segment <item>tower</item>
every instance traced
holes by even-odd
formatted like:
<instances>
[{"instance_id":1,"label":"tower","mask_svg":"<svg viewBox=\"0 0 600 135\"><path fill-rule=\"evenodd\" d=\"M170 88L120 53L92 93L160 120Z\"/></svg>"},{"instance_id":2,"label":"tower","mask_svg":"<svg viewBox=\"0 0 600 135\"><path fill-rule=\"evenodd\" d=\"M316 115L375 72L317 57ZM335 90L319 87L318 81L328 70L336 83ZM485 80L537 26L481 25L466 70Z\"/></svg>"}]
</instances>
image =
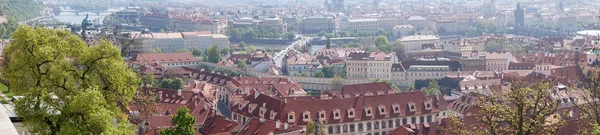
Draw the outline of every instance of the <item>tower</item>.
<instances>
[{"instance_id":1,"label":"tower","mask_svg":"<svg viewBox=\"0 0 600 135\"><path fill-rule=\"evenodd\" d=\"M520 3L517 3L517 4L516 8L514 12L515 26L519 27L520 26L524 26L524 12L522 7L521 9Z\"/></svg>"}]
</instances>

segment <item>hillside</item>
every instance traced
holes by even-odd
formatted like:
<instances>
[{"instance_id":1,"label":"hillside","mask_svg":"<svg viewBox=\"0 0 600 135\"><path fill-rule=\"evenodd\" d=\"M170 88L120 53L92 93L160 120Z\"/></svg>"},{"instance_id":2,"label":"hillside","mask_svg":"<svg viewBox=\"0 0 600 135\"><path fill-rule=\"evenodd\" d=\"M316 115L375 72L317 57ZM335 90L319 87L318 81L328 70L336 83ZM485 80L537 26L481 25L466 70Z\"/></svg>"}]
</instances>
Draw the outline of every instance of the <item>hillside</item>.
<instances>
[{"instance_id":1,"label":"hillside","mask_svg":"<svg viewBox=\"0 0 600 135\"><path fill-rule=\"evenodd\" d=\"M4 39L9 38L12 33L16 30L18 21L23 21L29 18L33 18L39 16L43 6L40 1L34 0L0 0L0 11L5 15L8 20L7 22L0 24L0 39Z\"/></svg>"}]
</instances>

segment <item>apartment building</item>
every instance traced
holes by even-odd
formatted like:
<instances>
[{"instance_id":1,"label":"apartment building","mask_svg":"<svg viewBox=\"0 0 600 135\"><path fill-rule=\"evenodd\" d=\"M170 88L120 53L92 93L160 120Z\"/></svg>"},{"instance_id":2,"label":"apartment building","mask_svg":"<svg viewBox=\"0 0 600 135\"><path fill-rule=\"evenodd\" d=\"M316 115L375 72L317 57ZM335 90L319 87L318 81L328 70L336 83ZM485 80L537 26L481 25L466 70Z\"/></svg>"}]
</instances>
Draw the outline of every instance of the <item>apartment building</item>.
<instances>
[{"instance_id":1,"label":"apartment building","mask_svg":"<svg viewBox=\"0 0 600 135\"><path fill-rule=\"evenodd\" d=\"M282 33L286 33L287 31L287 23L286 23L280 18L276 16L272 17L264 18L263 19L259 18L255 18L245 17L234 20L228 22L230 28L245 28L249 27L255 29L267 29L274 30L278 31Z\"/></svg>"},{"instance_id":2,"label":"apartment building","mask_svg":"<svg viewBox=\"0 0 600 135\"><path fill-rule=\"evenodd\" d=\"M154 64L159 65L162 67L170 68L173 67L178 67L195 66L199 65L200 60L199 60L190 53L188 52L183 52L179 53L141 53L139 54L131 60L131 63L140 66Z\"/></svg>"},{"instance_id":3,"label":"apartment building","mask_svg":"<svg viewBox=\"0 0 600 135\"><path fill-rule=\"evenodd\" d=\"M316 16L313 16L309 17L303 18L300 27L301 32L305 34L316 34L322 32L331 33L335 32L336 28L335 19L332 17Z\"/></svg>"},{"instance_id":4,"label":"apartment building","mask_svg":"<svg viewBox=\"0 0 600 135\"><path fill-rule=\"evenodd\" d=\"M405 125L435 122L448 115L447 103L441 95L433 96L425 96L420 91L416 91L400 93L386 93L394 90L388 89L376 93L370 92L363 93L359 92L347 98L334 98L324 94L320 97L303 98L299 97L280 98L278 99L258 93L251 93L244 96L242 100L231 104L232 118L233 119L243 123L253 117L263 118L267 120L279 121L285 124L300 126L306 126L309 120L317 120L322 121L327 133L332 135L343 134L359 134L384 135L398 127ZM367 91L373 88L355 86L355 88L361 88L360 91Z\"/></svg>"},{"instance_id":5,"label":"apartment building","mask_svg":"<svg viewBox=\"0 0 600 135\"><path fill-rule=\"evenodd\" d=\"M485 54L486 66L486 71L501 71L508 70L509 63L513 60L513 57L511 53L509 52L489 52Z\"/></svg>"},{"instance_id":6,"label":"apartment building","mask_svg":"<svg viewBox=\"0 0 600 135\"><path fill-rule=\"evenodd\" d=\"M392 77L390 80L393 82L406 81L423 80L432 79L440 79L453 72L457 71L462 67L458 61L403 61L393 65L391 69L391 73Z\"/></svg>"},{"instance_id":7,"label":"apartment building","mask_svg":"<svg viewBox=\"0 0 600 135\"><path fill-rule=\"evenodd\" d=\"M395 19L385 19L387 18L379 19L354 19L342 18L340 22L339 30L342 32L366 32L370 33L377 32L378 29L389 30L393 28L393 27L397 25L397 20Z\"/></svg>"},{"instance_id":8,"label":"apartment building","mask_svg":"<svg viewBox=\"0 0 600 135\"><path fill-rule=\"evenodd\" d=\"M212 34L204 32L183 32L181 33L158 33L142 34L140 37L140 45L136 46L136 50L140 52L148 52L154 49L160 49L164 52L175 52L181 49L194 50L192 49L198 48L202 50L207 50L205 49L212 45L216 45L220 48L228 47L230 43L227 36L220 34Z\"/></svg>"},{"instance_id":9,"label":"apartment building","mask_svg":"<svg viewBox=\"0 0 600 135\"><path fill-rule=\"evenodd\" d=\"M433 44L434 46L437 45L440 40L439 37L438 37L434 35L414 35L412 36L407 36L397 40L397 42L399 42L403 44L406 51L411 51L422 50L424 44Z\"/></svg>"},{"instance_id":10,"label":"apartment building","mask_svg":"<svg viewBox=\"0 0 600 135\"><path fill-rule=\"evenodd\" d=\"M388 53L382 52L372 52L370 53L350 53L346 60L346 70L348 78L359 79L379 79L388 80L392 77L390 75L391 71L392 64L399 62L395 52Z\"/></svg>"},{"instance_id":11,"label":"apartment building","mask_svg":"<svg viewBox=\"0 0 600 135\"><path fill-rule=\"evenodd\" d=\"M410 16L407 20L409 25L413 26L414 27L416 28L414 29L420 30L426 27L427 27L426 22L427 19L421 16Z\"/></svg>"},{"instance_id":12,"label":"apartment building","mask_svg":"<svg viewBox=\"0 0 600 135\"><path fill-rule=\"evenodd\" d=\"M413 35L415 34L415 28L411 25L396 25L398 26L394 26L392 31L392 35L395 37L401 37Z\"/></svg>"}]
</instances>

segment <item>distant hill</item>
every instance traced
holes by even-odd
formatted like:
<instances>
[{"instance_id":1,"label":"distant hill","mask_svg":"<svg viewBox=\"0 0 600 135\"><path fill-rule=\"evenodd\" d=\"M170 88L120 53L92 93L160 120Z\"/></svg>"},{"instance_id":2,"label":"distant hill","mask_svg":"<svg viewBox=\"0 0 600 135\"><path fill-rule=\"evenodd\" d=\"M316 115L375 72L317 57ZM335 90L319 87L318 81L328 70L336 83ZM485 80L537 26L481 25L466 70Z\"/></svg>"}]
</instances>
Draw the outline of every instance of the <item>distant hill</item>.
<instances>
[{"instance_id":1,"label":"distant hill","mask_svg":"<svg viewBox=\"0 0 600 135\"><path fill-rule=\"evenodd\" d=\"M10 35L16 30L17 26L17 22L26 20L29 18L33 18L39 16L40 12L43 8L42 3L37 0L0 0L0 13L4 14L4 18L0 16L0 39L10 38Z\"/></svg>"}]
</instances>

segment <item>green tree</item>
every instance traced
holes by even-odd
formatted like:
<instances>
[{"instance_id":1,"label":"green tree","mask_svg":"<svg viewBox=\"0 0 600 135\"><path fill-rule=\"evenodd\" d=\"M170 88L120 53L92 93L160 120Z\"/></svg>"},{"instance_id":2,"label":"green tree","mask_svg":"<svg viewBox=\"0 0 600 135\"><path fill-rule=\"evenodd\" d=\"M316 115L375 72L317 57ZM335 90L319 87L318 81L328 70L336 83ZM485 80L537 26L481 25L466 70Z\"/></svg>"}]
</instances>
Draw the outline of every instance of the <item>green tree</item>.
<instances>
[{"instance_id":1,"label":"green tree","mask_svg":"<svg viewBox=\"0 0 600 135\"><path fill-rule=\"evenodd\" d=\"M323 77L330 78L335 77L333 76L337 75L335 71L337 70L334 66L328 65L324 66L321 70L321 73L323 73Z\"/></svg>"},{"instance_id":2,"label":"green tree","mask_svg":"<svg viewBox=\"0 0 600 135\"><path fill-rule=\"evenodd\" d=\"M294 40L296 38L296 34L289 32L291 33L287 33L286 36L289 40Z\"/></svg>"},{"instance_id":3,"label":"green tree","mask_svg":"<svg viewBox=\"0 0 600 135\"><path fill-rule=\"evenodd\" d=\"M463 122L456 118L450 119L449 124L442 128L452 134L465 135L496 135L505 134L524 135L535 134L546 135L555 134L565 123L565 119L559 118L548 121L555 115L561 115L556 112L559 106L553 99L551 90L553 85L550 83L543 83L527 84L520 82L511 84L509 91L500 95L500 93L493 93L491 96L479 97L477 102L472 106L478 108L479 111L472 115L476 117L476 122L473 127L465 127ZM550 126L547 124L553 124Z\"/></svg>"},{"instance_id":4,"label":"green tree","mask_svg":"<svg viewBox=\"0 0 600 135\"><path fill-rule=\"evenodd\" d=\"M206 54L207 60L208 62L217 63L220 61L221 61L222 58L217 46L215 45L210 46L207 50Z\"/></svg>"},{"instance_id":5,"label":"green tree","mask_svg":"<svg viewBox=\"0 0 600 135\"><path fill-rule=\"evenodd\" d=\"M403 61L407 59L408 57L404 48L404 46L402 43L398 42L397 42L393 45L395 46L393 50L396 54L398 58L399 61Z\"/></svg>"},{"instance_id":6,"label":"green tree","mask_svg":"<svg viewBox=\"0 0 600 135\"><path fill-rule=\"evenodd\" d=\"M197 57L202 56L202 52L199 48L195 48L192 50L192 54Z\"/></svg>"},{"instance_id":7,"label":"green tree","mask_svg":"<svg viewBox=\"0 0 600 135\"><path fill-rule=\"evenodd\" d=\"M246 43L242 41L242 42L239 43L239 47L243 49L246 47Z\"/></svg>"},{"instance_id":8,"label":"green tree","mask_svg":"<svg viewBox=\"0 0 600 135\"><path fill-rule=\"evenodd\" d=\"M484 44L484 50L488 52L496 52L503 51L505 48L503 44L504 43L496 42L488 42Z\"/></svg>"},{"instance_id":9,"label":"green tree","mask_svg":"<svg viewBox=\"0 0 600 135\"><path fill-rule=\"evenodd\" d=\"M306 130L305 134L308 135L327 135L326 128L322 122L323 121L313 120L309 118L306 128Z\"/></svg>"},{"instance_id":10,"label":"green tree","mask_svg":"<svg viewBox=\"0 0 600 135\"><path fill-rule=\"evenodd\" d=\"M245 52L248 54L252 54L255 50L256 52L256 47L252 45L249 46L248 45L245 49Z\"/></svg>"},{"instance_id":11,"label":"green tree","mask_svg":"<svg viewBox=\"0 0 600 135\"><path fill-rule=\"evenodd\" d=\"M180 49L175 52L189 52L189 50L184 48Z\"/></svg>"},{"instance_id":12,"label":"green tree","mask_svg":"<svg viewBox=\"0 0 600 135\"><path fill-rule=\"evenodd\" d=\"M305 73L301 72L299 73L298 73L294 76L307 77L309 76Z\"/></svg>"},{"instance_id":13,"label":"green tree","mask_svg":"<svg viewBox=\"0 0 600 135\"><path fill-rule=\"evenodd\" d=\"M338 90L342 88L344 84L344 82L343 77L342 79L339 75L335 75L330 81L331 90Z\"/></svg>"},{"instance_id":14,"label":"green tree","mask_svg":"<svg viewBox=\"0 0 600 135\"><path fill-rule=\"evenodd\" d=\"M150 48L149 53L162 53L162 50L160 48L156 48L155 49L151 49Z\"/></svg>"},{"instance_id":15,"label":"green tree","mask_svg":"<svg viewBox=\"0 0 600 135\"><path fill-rule=\"evenodd\" d=\"M316 72L313 74L313 78L314 77L322 78L325 77L323 72L320 70Z\"/></svg>"},{"instance_id":16,"label":"green tree","mask_svg":"<svg viewBox=\"0 0 600 135\"><path fill-rule=\"evenodd\" d=\"M196 119L190 114L188 113L190 112L188 108L184 106L183 108L178 109L177 114L172 116L171 121L171 122L174 126L174 127L161 130L160 130L159 134L162 135L194 135L194 129L193 125L196 121Z\"/></svg>"},{"instance_id":17,"label":"green tree","mask_svg":"<svg viewBox=\"0 0 600 135\"><path fill-rule=\"evenodd\" d=\"M326 39L326 49L331 49L331 40L328 36Z\"/></svg>"},{"instance_id":18,"label":"green tree","mask_svg":"<svg viewBox=\"0 0 600 135\"><path fill-rule=\"evenodd\" d=\"M142 80L143 84L151 84L149 85L153 86L155 85L155 81L154 77L152 73L149 73L145 75L142 77Z\"/></svg>"},{"instance_id":19,"label":"green tree","mask_svg":"<svg viewBox=\"0 0 600 135\"><path fill-rule=\"evenodd\" d=\"M431 80L429 83L428 87L427 87L426 91L424 91L422 92L426 95L434 95L441 94L440 89L440 87L437 81L438 80Z\"/></svg>"},{"instance_id":20,"label":"green tree","mask_svg":"<svg viewBox=\"0 0 600 135\"><path fill-rule=\"evenodd\" d=\"M220 53L225 56L228 55L229 55L230 49L229 47L224 47L226 48L221 49Z\"/></svg>"},{"instance_id":21,"label":"green tree","mask_svg":"<svg viewBox=\"0 0 600 135\"><path fill-rule=\"evenodd\" d=\"M394 90L398 92L400 92L400 90L395 84L388 80L375 79L373 82L384 82Z\"/></svg>"},{"instance_id":22,"label":"green tree","mask_svg":"<svg viewBox=\"0 0 600 135\"><path fill-rule=\"evenodd\" d=\"M158 87L161 88L172 88L173 80L174 79L167 78L166 79L162 79L160 82Z\"/></svg>"},{"instance_id":23,"label":"green tree","mask_svg":"<svg viewBox=\"0 0 600 135\"><path fill-rule=\"evenodd\" d=\"M389 51L387 52L391 51L392 48L391 47L389 44L387 37L383 36L377 36L374 41L375 42L375 46L381 50L379 51Z\"/></svg>"},{"instance_id":24,"label":"green tree","mask_svg":"<svg viewBox=\"0 0 600 135\"><path fill-rule=\"evenodd\" d=\"M121 56L118 49L107 41L101 41L97 46L89 47L77 36L73 35L68 31L52 30L21 25L13 36L13 42L6 47L2 55L5 59L1 74L2 78L8 82L7 86L24 97L15 101L15 109L18 115L23 118L23 123L31 133L36 134L134 134L132 126L124 117L124 112L128 112L127 107L140 83L138 75L129 68Z\"/></svg>"},{"instance_id":25,"label":"green tree","mask_svg":"<svg viewBox=\"0 0 600 135\"><path fill-rule=\"evenodd\" d=\"M247 66L247 65L245 61L238 61L237 66L239 68L245 69Z\"/></svg>"}]
</instances>

